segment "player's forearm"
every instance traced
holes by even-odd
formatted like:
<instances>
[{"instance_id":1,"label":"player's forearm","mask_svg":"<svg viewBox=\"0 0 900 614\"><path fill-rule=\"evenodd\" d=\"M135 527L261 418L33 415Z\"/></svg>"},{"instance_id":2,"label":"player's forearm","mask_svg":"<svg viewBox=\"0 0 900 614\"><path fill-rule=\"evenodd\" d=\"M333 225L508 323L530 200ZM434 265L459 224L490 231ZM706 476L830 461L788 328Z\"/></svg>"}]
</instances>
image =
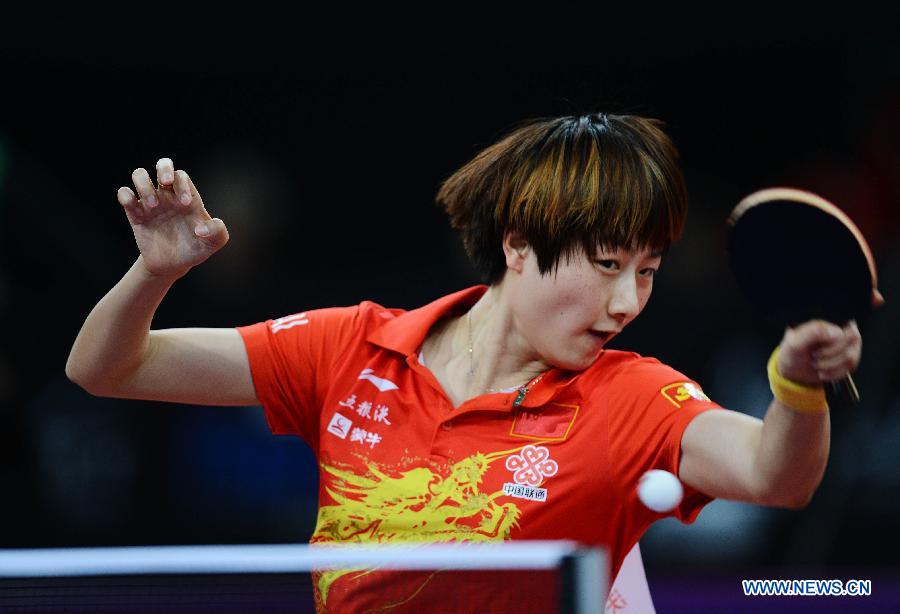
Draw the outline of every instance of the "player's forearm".
<instances>
[{"instance_id":1,"label":"player's forearm","mask_svg":"<svg viewBox=\"0 0 900 614\"><path fill-rule=\"evenodd\" d=\"M69 378L93 394L102 395L114 395L117 386L137 370L150 350L150 326L156 310L176 278L155 277L148 273L140 257L125 275L99 302L89 314L74 343L66 365L66 373Z\"/></svg>"},{"instance_id":2,"label":"player's forearm","mask_svg":"<svg viewBox=\"0 0 900 614\"><path fill-rule=\"evenodd\" d=\"M756 473L761 482L762 497L765 504L798 509L804 507L808 503L822 479L827 462L830 446L830 422L828 412L812 413L799 413L787 407L776 398L770 405L764 420L756 456Z\"/></svg>"}]
</instances>

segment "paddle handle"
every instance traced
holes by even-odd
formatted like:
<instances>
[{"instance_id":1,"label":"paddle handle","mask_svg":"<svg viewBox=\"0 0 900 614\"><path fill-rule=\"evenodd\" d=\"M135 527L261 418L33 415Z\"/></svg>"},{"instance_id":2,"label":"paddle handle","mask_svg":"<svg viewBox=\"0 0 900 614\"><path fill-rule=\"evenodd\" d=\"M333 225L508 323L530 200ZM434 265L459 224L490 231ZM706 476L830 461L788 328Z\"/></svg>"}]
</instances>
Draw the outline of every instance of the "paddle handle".
<instances>
[{"instance_id":1,"label":"paddle handle","mask_svg":"<svg viewBox=\"0 0 900 614\"><path fill-rule=\"evenodd\" d=\"M825 390L828 404L831 409L839 407L851 407L857 405L860 399L859 392L851 375L847 374L844 378L828 383Z\"/></svg>"}]
</instances>

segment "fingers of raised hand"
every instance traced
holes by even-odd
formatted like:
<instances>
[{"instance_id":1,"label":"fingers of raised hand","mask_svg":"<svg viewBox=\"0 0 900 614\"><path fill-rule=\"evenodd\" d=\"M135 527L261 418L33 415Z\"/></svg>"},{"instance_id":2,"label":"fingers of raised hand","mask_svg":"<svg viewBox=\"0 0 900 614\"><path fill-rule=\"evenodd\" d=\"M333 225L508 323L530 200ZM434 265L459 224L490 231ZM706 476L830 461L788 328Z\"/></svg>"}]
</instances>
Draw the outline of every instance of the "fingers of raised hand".
<instances>
[{"instance_id":1,"label":"fingers of raised hand","mask_svg":"<svg viewBox=\"0 0 900 614\"><path fill-rule=\"evenodd\" d=\"M193 199L191 192L191 184L188 176L186 172L182 170L175 171L174 164L171 158L161 158L157 163L157 182L160 190L166 190L177 205L185 206L189 206Z\"/></svg>"},{"instance_id":2,"label":"fingers of raised hand","mask_svg":"<svg viewBox=\"0 0 900 614\"><path fill-rule=\"evenodd\" d=\"M181 206L189 206L193 199L193 185L187 173L182 170L177 170L174 175L174 183L173 187L177 201Z\"/></svg>"},{"instance_id":3,"label":"fingers of raised hand","mask_svg":"<svg viewBox=\"0 0 900 614\"><path fill-rule=\"evenodd\" d=\"M156 167L157 175L157 183L160 189L164 189L171 188L175 179L173 161L169 158L162 158L157 161Z\"/></svg>"},{"instance_id":4,"label":"fingers of raised hand","mask_svg":"<svg viewBox=\"0 0 900 614\"><path fill-rule=\"evenodd\" d=\"M132 172L132 180L139 199L146 209L151 209L157 206L159 202L157 198L155 189L147 171L143 168L139 168Z\"/></svg>"},{"instance_id":5,"label":"fingers of raised hand","mask_svg":"<svg viewBox=\"0 0 900 614\"><path fill-rule=\"evenodd\" d=\"M195 235L207 243L214 246L220 246L225 244L229 238L229 234L227 228L222 220L218 218L213 218L199 223L195 226L194 231Z\"/></svg>"},{"instance_id":6,"label":"fingers of raised hand","mask_svg":"<svg viewBox=\"0 0 900 614\"><path fill-rule=\"evenodd\" d=\"M134 193L130 188L122 186L117 192L117 200L134 220L140 222L143 218L143 210L140 203Z\"/></svg>"}]
</instances>

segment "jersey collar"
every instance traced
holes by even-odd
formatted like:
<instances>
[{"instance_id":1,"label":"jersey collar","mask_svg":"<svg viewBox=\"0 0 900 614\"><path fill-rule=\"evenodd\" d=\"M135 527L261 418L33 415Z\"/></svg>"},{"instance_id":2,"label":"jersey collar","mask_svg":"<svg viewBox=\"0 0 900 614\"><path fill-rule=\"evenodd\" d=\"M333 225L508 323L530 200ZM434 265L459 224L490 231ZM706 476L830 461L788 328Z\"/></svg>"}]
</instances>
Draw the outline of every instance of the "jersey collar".
<instances>
[{"instance_id":1,"label":"jersey collar","mask_svg":"<svg viewBox=\"0 0 900 614\"><path fill-rule=\"evenodd\" d=\"M416 356L429 330L441 318L454 313L463 313L473 306L489 288L485 285L477 285L440 298L420 308L406 312L382 324L367 337L368 341L386 349L398 352L408 357ZM538 407L548 402L562 389L574 381L580 373L553 368L528 392L518 405L514 405L518 392L491 395L498 405L510 409L515 407L530 408ZM466 401L463 407L471 403Z\"/></svg>"},{"instance_id":2,"label":"jersey collar","mask_svg":"<svg viewBox=\"0 0 900 614\"><path fill-rule=\"evenodd\" d=\"M384 348L402 353L407 356L416 354L427 333L438 320L450 314L464 312L474 305L489 288L485 285L477 285L440 298L422 307L404 313L384 323L367 337L368 341Z\"/></svg>"}]
</instances>

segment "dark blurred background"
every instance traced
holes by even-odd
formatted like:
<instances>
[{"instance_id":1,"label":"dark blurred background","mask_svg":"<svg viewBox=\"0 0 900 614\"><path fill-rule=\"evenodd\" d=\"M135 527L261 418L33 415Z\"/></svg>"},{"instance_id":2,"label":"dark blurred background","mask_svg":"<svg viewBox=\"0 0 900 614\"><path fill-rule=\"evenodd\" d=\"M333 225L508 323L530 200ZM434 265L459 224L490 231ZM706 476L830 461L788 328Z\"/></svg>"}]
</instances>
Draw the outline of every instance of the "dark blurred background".
<instances>
[{"instance_id":1,"label":"dark blurred background","mask_svg":"<svg viewBox=\"0 0 900 614\"><path fill-rule=\"evenodd\" d=\"M66 354L86 314L134 261L137 250L115 193L138 165L150 168L164 155L191 173L212 214L226 220L232 236L227 248L178 283L159 310L154 327L235 326L323 306L355 304L364 299L409 309L478 281L433 198L440 181L521 119L596 110L642 114L663 119L681 151L692 202L685 237L666 259L650 307L614 345L660 358L696 379L721 404L761 417L768 400L764 362L779 337L759 325L736 291L724 260L724 221L731 208L749 192L776 184L814 190L848 211L871 241L887 304L866 323L864 358L857 377L864 401L854 410L833 415L832 457L823 483L809 508L795 513L721 501L709 505L692 527L661 521L641 541L650 575L702 569L827 573L833 577L900 576L900 317L900 37L894 20L885 15L847 10L616 8L585 3L505 12L461 5L411 13L388 9L268 12L261 5L210 14L150 8L139 14L42 15L22 24L6 21L0 45L3 91L0 106L0 547L148 544L303 542L313 529L317 488L314 462L302 441L270 435L258 408L201 408L93 398L65 378Z\"/></svg>"}]
</instances>

